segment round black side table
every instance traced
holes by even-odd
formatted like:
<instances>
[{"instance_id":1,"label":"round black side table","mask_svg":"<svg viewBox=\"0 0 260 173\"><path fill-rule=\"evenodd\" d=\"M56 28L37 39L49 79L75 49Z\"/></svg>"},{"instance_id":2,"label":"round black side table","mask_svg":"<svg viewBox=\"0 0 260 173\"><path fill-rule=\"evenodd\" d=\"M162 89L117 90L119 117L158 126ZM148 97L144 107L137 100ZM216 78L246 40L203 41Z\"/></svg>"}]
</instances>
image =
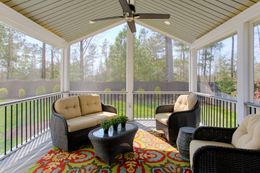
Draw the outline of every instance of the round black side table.
<instances>
[{"instance_id":1,"label":"round black side table","mask_svg":"<svg viewBox=\"0 0 260 173\"><path fill-rule=\"evenodd\" d=\"M179 130L178 136L177 139L177 147L179 152L182 159L186 161L189 161L189 146L192 139L192 134L194 133L195 129L196 128L190 127L181 127Z\"/></svg>"}]
</instances>

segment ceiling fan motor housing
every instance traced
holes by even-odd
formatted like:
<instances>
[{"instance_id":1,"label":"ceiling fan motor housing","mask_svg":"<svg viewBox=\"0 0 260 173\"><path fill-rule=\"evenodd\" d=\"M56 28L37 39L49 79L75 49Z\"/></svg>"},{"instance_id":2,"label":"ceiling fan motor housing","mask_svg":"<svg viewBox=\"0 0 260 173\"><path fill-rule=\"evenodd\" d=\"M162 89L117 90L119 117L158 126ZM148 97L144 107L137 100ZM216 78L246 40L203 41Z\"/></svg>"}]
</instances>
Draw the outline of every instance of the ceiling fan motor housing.
<instances>
[{"instance_id":1,"label":"ceiling fan motor housing","mask_svg":"<svg viewBox=\"0 0 260 173\"><path fill-rule=\"evenodd\" d=\"M129 4L130 10L131 8L132 13L135 13L136 12L135 7L133 4Z\"/></svg>"}]
</instances>

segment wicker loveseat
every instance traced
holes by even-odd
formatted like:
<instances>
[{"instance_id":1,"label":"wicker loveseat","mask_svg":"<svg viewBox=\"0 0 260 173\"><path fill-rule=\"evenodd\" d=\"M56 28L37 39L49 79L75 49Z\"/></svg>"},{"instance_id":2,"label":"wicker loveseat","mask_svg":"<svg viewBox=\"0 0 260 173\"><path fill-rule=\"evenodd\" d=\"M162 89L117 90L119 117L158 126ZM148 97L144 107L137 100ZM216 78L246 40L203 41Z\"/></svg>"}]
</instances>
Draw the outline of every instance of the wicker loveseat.
<instances>
[{"instance_id":1,"label":"wicker loveseat","mask_svg":"<svg viewBox=\"0 0 260 173\"><path fill-rule=\"evenodd\" d=\"M194 173L260 173L260 115L249 115L243 121L238 128L227 128L205 127L201 127L196 130L193 135L193 139L190 145L190 160L192 168Z\"/></svg>"},{"instance_id":2,"label":"wicker loveseat","mask_svg":"<svg viewBox=\"0 0 260 173\"><path fill-rule=\"evenodd\" d=\"M70 151L78 149L82 145L89 143L88 135L89 131L99 126L102 121L107 119L111 119L117 116L117 112L115 108L111 106L102 104L98 95L81 95L79 96L73 96L60 99L53 103L52 110L52 117L50 125L52 142L54 146L56 146L66 151Z\"/></svg>"},{"instance_id":3,"label":"wicker loveseat","mask_svg":"<svg viewBox=\"0 0 260 173\"><path fill-rule=\"evenodd\" d=\"M174 105L162 105L157 107L155 112L156 112L155 116L156 122L156 129L159 130L163 130L166 137L171 144L174 145L176 141L178 134L180 128L186 126L193 127L197 127L199 126L200 118L200 110L199 101L197 100L197 96L192 93L188 95L180 95L177 99Z\"/></svg>"}]
</instances>

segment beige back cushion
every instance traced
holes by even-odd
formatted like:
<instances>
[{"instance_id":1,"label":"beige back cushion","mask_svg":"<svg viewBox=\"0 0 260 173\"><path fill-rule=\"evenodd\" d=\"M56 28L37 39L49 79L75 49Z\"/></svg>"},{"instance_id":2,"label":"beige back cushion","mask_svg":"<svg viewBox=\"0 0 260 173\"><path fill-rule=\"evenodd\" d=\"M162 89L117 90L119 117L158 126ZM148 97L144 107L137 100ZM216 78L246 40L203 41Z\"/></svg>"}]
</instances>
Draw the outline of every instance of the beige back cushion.
<instances>
[{"instance_id":1,"label":"beige back cushion","mask_svg":"<svg viewBox=\"0 0 260 173\"><path fill-rule=\"evenodd\" d=\"M79 96L80 103L82 115L85 115L93 113L100 112L102 111L102 105L101 107L100 97L97 95L83 95Z\"/></svg>"},{"instance_id":2,"label":"beige back cushion","mask_svg":"<svg viewBox=\"0 0 260 173\"><path fill-rule=\"evenodd\" d=\"M243 121L234 133L232 137L232 143L236 148L253 149L260 149L260 115L248 115Z\"/></svg>"},{"instance_id":3,"label":"beige back cushion","mask_svg":"<svg viewBox=\"0 0 260 173\"><path fill-rule=\"evenodd\" d=\"M68 97L60 99L56 101L54 107L57 113L58 113L63 116L66 120L77 117L81 116L81 111L78 97L76 96L71 96L73 97Z\"/></svg>"},{"instance_id":4,"label":"beige back cushion","mask_svg":"<svg viewBox=\"0 0 260 173\"><path fill-rule=\"evenodd\" d=\"M194 94L192 93L188 95L180 95L176 101L176 103L174 105L174 112L177 112L190 110L194 107L197 101L197 96Z\"/></svg>"}]
</instances>

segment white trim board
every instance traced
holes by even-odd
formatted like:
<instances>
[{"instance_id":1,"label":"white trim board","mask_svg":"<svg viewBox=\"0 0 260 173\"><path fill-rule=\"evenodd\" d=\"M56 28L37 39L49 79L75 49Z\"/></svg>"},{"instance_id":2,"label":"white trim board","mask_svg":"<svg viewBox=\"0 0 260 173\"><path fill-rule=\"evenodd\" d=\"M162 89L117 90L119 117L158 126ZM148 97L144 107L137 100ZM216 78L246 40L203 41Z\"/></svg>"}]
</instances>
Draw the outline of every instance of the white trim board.
<instances>
[{"instance_id":1,"label":"white trim board","mask_svg":"<svg viewBox=\"0 0 260 173\"><path fill-rule=\"evenodd\" d=\"M194 48L199 49L216 41L227 36L237 32L237 31L239 27L242 23L249 22L258 18L260 18L260 2L259 2L254 5L250 7L241 13L236 16L235 16L226 22L209 32L203 36L196 40L192 43L192 48Z\"/></svg>"},{"instance_id":2,"label":"white trim board","mask_svg":"<svg viewBox=\"0 0 260 173\"><path fill-rule=\"evenodd\" d=\"M12 27L32 37L58 48L64 47L66 45L66 41L62 38L56 35L45 28L36 23L19 13L7 6L1 2L0 3L0 21L7 25Z\"/></svg>"}]
</instances>

